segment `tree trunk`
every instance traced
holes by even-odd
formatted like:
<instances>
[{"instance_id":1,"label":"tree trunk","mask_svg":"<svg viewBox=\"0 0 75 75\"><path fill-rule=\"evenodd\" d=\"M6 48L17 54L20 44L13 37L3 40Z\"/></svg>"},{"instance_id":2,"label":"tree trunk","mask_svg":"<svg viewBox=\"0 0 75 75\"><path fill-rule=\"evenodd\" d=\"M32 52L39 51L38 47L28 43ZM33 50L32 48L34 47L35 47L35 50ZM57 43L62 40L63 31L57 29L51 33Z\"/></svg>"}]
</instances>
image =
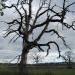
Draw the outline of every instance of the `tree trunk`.
<instances>
[{"instance_id":1,"label":"tree trunk","mask_svg":"<svg viewBox=\"0 0 75 75\"><path fill-rule=\"evenodd\" d=\"M24 43L22 52L21 56L21 60L19 64L19 75L27 75L26 66L27 59L27 55L29 51L27 47L26 49L26 45Z\"/></svg>"}]
</instances>

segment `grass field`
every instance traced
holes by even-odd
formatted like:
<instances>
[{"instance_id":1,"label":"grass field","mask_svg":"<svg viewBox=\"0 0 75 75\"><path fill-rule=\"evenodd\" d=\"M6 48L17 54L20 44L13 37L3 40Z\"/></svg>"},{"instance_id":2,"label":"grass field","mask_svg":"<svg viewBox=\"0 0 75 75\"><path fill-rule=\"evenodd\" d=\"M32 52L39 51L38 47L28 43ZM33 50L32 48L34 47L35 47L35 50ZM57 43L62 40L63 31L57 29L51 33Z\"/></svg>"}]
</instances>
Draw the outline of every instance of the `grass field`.
<instances>
[{"instance_id":1,"label":"grass field","mask_svg":"<svg viewBox=\"0 0 75 75\"><path fill-rule=\"evenodd\" d=\"M75 69L41 69L35 70L37 69L33 70L30 70L31 75L75 75Z\"/></svg>"},{"instance_id":2,"label":"grass field","mask_svg":"<svg viewBox=\"0 0 75 75\"><path fill-rule=\"evenodd\" d=\"M75 75L75 69L69 69L65 68L63 69L59 69L55 68L55 69L41 68L37 68L33 67L35 68L28 68L28 75ZM18 70L15 68L8 68L8 66L4 65L0 65L0 75L18 75Z\"/></svg>"}]
</instances>

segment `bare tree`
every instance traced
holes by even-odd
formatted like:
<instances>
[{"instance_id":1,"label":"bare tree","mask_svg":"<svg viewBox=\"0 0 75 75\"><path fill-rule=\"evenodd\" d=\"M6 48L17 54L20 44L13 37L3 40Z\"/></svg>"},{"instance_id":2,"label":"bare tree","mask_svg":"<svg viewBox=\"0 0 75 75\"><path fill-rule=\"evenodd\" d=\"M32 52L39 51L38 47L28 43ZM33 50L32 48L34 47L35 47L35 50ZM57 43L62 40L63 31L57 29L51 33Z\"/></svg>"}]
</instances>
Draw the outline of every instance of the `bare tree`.
<instances>
[{"instance_id":1,"label":"bare tree","mask_svg":"<svg viewBox=\"0 0 75 75\"><path fill-rule=\"evenodd\" d=\"M40 64L38 63L42 62L43 58L44 60L44 55L43 57L40 53L38 54L34 54L32 57L33 61L37 64Z\"/></svg>"},{"instance_id":2,"label":"bare tree","mask_svg":"<svg viewBox=\"0 0 75 75\"><path fill-rule=\"evenodd\" d=\"M23 41L22 48L21 60L19 64L19 68L21 72L21 74L19 75L23 75L24 68L26 65L27 57L27 53L28 55L29 51L35 47L37 47L39 51L44 51L44 48L42 47L47 47L47 55L48 55L50 48L51 50L50 45L52 44L56 45L57 49L59 53L59 57L61 56L59 46L57 42L55 41L53 41L49 40L48 42L44 43L39 43L39 41L43 38L41 37L45 34L49 34L52 33L58 35L56 36L62 40L64 45L67 47L68 47L68 46L65 41L64 38L65 37L62 37L56 29L49 29L49 26L53 24L51 23L57 24L55 23L60 23L58 24L62 25L62 30L64 26L65 27L69 29L72 28L74 30L75 30L75 26L74 25L75 21L72 21L71 25L69 24L65 21L67 13L70 13L75 12L71 10L71 12L69 8L75 4L75 2L69 4L65 4L69 1L67 0L62 0L62 4L63 5L59 6L56 4L52 4L52 0L38 0L40 1L39 4L39 8L37 8L37 10L35 14L34 15L33 10L32 8L34 4L32 3L37 0L17 0L17 2L15 3L10 5L9 7L9 5L7 6L3 1L2 5L4 8L5 10L6 8L10 9L14 8L16 13L20 16L16 19L16 18L10 22L4 22L8 24L8 29L6 31L5 37L6 37L11 34L14 33L18 36L17 37L15 36L11 39L15 38L16 41L19 37L21 37ZM42 27L41 31L37 37L35 37L35 39L31 40L28 38L32 35L33 35L35 30L37 30L37 28L41 28ZM43 16L45 15L44 21L43 19L41 23L40 20L38 23L38 20ZM13 30L13 26L18 26L14 29ZM54 9L59 8L59 10L58 11ZM27 7L27 8L25 7L26 5Z\"/></svg>"},{"instance_id":3,"label":"bare tree","mask_svg":"<svg viewBox=\"0 0 75 75\"><path fill-rule=\"evenodd\" d=\"M72 68L72 64L74 59L73 55L75 54L71 51L66 51L68 52L64 52L66 53L60 57L64 58L62 59L65 60L66 65L67 63L67 68L70 69Z\"/></svg>"},{"instance_id":4,"label":"bare tree","mask_svg":"<svg viewBox=\"0 0 75 75\"><path fill-rule=\"evenodd\" d=\"M36 55L38 56L34 57L34 59L36 63L37 64L38 64L40 60L40 56Z\"/></svg>"}]
</instances>

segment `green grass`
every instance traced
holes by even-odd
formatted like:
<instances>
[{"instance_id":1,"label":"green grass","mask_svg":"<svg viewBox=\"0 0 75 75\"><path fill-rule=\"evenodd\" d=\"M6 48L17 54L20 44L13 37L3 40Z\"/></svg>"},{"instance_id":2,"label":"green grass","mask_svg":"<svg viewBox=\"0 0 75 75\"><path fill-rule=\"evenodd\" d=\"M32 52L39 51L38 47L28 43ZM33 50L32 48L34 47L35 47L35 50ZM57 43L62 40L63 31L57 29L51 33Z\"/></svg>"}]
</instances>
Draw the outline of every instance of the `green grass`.
<instances>
[{"instance_id":1,"label":"green grass","mask_svg":"<svg viewBox=\"0 0 75 75\"><path fill-rule=\"evenodd\" d=\"M38 70L34 69L36 70L32 70L28 73L31 73L31 75L75 75L75 69L49 69L51 70L47 69L40 69Z\"/></svg>"},{"instance_id":2,"label":"green grass","mask_svg":"<svg viewBox=\"0 0 75 75\"><path fill-rule=\"evenodd\" d=\"M75 69L59 69L61 70L58 69L56 70L52 70L53 75L75 75Z\"/></svg>"},{"instance_id":3,"label":"green grass","mask_svg":"<svg viewBox=\"0 0 75 75\"><path fill-rule=\"evenodd\" d=\"M17 70L14 70L9 68L5 65L0 65L0 75L16 75L17 74Z\"/></svg>"},{"instance_id":4,"label":"green grass","mask_svg":"<svg viewBox=\"0 0 75 75\"><path fill-rule=\"evenodd\" d=\"M43 69L31 68L32 69L28 69L28 75L75 75L75 69L49 69L45 68ZM0 75L18 75L18 70L16 69L9 68L5 65L0 65Z\"/></svg>"}]
</instances>

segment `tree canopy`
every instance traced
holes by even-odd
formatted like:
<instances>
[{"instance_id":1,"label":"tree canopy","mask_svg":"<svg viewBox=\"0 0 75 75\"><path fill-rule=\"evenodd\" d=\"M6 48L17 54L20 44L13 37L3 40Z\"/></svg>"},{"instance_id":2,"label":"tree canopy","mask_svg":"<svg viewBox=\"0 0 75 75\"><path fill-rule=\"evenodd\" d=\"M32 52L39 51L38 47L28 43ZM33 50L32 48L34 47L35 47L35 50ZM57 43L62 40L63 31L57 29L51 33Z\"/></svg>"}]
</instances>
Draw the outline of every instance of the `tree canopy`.
<instances>
[{"instance_id":1,"label":"tree canopy","mask_svg":"<svg viewBox=\"0 0 75 75\"><path fill-rule=\"evenodd\" d=\"M47 52L47 54L50 48L50 44L55 44L57 47L58 53L59 51L59 55L60 57L60 52L58 44L54 41L49 41L46 43L39 43L40 40L44 34L52 33L57 35L58 37L58 38L62 39L64 45L68 47L68 44L67 46L65 39L64 41L64 37L60 35L58 31L55 29L51 29L48 27L52 24L50 23L60 23L61 26L62 24L62 30L64 26L65 27L69 29L72 28L74 30L75 30L75 26L74 25L75 21L73 21L71 25L66 22L65 23L66 18L66 14L68 13L72 13L75 11L70 11L70 9L69 8L75 4L75 2L68 4L67 5L68 1L67 0L63 0L62 2L62 6L61 7L56 4L53 4L52 6L52 0L40 0L38 1L39 3L36 13L33 13L33 4L34 6L33 2L36 0L20 0L16 1L16 3L9 5L5 5L4 2L8 1L6 0L1 0L3 1L2 5L5 10L6 8L10 9L14 8L17 13L19 17L18 18L13 20L10 22L6 22L8 25L9 26L6 32L5 38L6 37L12 33L16 33L16 35L18 35L15 40L16 40L20 37L24 38L25 39L25 43L26 41L29 45L28 44L29 49L33 48L37 46L40 51L43 51L42 47L45 46L47 46L48 47ZM33 35L35 30L38 28L41 28L39 27L43 27L43 28L38 36L32 41L33 40L29 41L29 36ZM39 21L42 16L44 16L45 14L45 16L44 20L43 18L41 22ZM17 26L16 29L13 29L13 26ZM55 9L55 8L59 9L58 11L56 10Z\"/></svg>"}]
</instances>

